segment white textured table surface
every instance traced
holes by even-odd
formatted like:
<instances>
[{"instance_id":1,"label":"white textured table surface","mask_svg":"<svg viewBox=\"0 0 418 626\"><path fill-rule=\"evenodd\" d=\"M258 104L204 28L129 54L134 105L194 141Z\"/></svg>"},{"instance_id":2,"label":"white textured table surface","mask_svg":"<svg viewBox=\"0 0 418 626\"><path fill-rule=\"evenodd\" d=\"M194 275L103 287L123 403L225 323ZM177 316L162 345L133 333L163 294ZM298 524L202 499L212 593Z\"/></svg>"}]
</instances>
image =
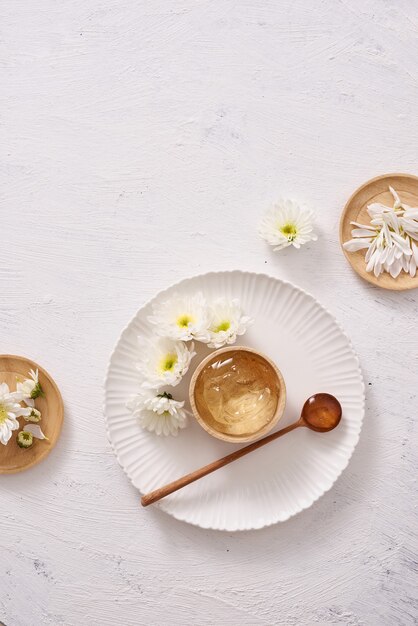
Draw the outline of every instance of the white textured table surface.
<instances>
[{"instance_id":1,"label":"white textured table surface","mask_svg":"<svg viewBox=\"0 0 418 626\"><path fill-rule=\"evenodd\" d=\"M29 472L0 478L2 511L0 526L0 620L9 626L150 625L290 625L334 624L390 626L413 624L416 613L414 482L417 465L417 293L385 293L359 280L351 271L338 246L338 217L349 194L369 177L391 171L417 172L418 10L414 1L275 2L87 0L26 2L4 1L1 11L2 192L0 250L0 352L28 355L52 373L65 396L66 420L60 442L47 460ZM109 355L121 329L145 300L172 282L193 273L234 268L262 271L287 279L311 292L333 312L348 333L361 359L367 387L367 413L360 442L348 468L332 490L307 511L279 526L235 535L200 530L177 522L157 510L141 510L137 494L119 467L106 440L102 412L102 384ZM302 250L273 255L256 236L255 228L262 210L281 193L305 200L316 209L320 240Z\"/></svg>"}]
</instances>

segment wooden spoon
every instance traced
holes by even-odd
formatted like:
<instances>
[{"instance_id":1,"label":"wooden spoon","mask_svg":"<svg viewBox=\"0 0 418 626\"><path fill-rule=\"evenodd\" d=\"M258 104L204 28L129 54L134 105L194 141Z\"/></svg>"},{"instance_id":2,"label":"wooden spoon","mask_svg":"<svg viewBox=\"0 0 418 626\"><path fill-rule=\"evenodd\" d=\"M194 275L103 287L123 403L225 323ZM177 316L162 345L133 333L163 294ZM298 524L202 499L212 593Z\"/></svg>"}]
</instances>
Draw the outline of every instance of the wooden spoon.
<instances>
[{"instance_id":1,"label":"wooden spoon","mask_svg":"<svg viewBox=\"0 0 418 626\"><path fill-rule=\"evenodd\" d=\"M184 476L162 487L142 496L141 501L142 506L147 506L199 479L278 438L287 433L300 427L305 427L318 432L328 432L337 427L341 420L342 410L340 403L334 396L326 393L317 393L312 396L304 403L299 420L292 424L276 432L246 446L230 454Z\"/></svg>"}]
</instances>

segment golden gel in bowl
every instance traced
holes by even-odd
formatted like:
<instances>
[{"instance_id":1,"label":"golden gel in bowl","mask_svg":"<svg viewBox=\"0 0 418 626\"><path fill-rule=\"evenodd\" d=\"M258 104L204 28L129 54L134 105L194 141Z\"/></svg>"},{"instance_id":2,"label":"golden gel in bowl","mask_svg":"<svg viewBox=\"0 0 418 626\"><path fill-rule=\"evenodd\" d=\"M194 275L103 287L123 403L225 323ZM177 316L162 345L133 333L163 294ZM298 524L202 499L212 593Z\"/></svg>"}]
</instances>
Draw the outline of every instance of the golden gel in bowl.
<instances>
[{"instance_id":1,"label":"golden gel in bowl","mask_svg":"<svg viewBox=\"0 0 418 626\"><path fill-rule=\"evenodd\" d=\"M200 425L210 434L225 441L236 442L247 442L257 439L270 431L283 415L286 399L285 384L281 373L275 364L265 356L250 348L237 346L222 348L212 353L201 362L194 373L190 385L190 401L193 412Z\"/></svg>"}]
</instances>

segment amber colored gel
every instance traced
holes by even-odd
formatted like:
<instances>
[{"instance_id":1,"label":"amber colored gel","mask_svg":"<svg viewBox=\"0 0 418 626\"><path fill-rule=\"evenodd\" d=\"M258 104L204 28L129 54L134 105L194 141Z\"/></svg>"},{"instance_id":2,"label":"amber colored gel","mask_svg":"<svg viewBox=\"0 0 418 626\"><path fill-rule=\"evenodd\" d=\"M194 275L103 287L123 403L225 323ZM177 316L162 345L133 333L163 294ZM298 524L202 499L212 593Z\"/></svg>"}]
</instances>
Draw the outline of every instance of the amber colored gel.
<instances>
[{"instance_id":1,"label":"amber colored gel","mask_svg":"<svg viewBox=\"0 0 418 626\"><path fill-rule=\"evenodd\" d=\"M227 435L246 436L256 433L273 419L277 408L280 391L277 375L273 367L259 355L241 350L236 350L221 355L208 363L197 378L195 389L195 402L200 415L205 422L214 429Z\"/></svg>"}]
</instances>

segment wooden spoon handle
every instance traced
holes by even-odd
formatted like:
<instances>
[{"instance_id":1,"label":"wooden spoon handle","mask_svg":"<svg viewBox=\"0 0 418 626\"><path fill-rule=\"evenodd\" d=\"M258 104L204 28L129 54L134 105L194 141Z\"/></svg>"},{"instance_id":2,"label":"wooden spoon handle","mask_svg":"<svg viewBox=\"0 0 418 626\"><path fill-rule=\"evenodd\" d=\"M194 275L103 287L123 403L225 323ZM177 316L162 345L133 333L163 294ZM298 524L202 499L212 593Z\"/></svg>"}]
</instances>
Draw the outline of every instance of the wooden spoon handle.
<instances>
[{"instance_id":1,"label":"wooden spoon handle","mask_svg":"<svg viewBox=\"0 0 418 626\"><path fill-rule=\"evenodd\" d=\"M147 506L199 479L259 448L304 424L303 420L299 419L298 421L276 432L250 444L205 466L190 473L162 487L142 496L141 501L142 506Z\"/></svg>"}]
</instances>

